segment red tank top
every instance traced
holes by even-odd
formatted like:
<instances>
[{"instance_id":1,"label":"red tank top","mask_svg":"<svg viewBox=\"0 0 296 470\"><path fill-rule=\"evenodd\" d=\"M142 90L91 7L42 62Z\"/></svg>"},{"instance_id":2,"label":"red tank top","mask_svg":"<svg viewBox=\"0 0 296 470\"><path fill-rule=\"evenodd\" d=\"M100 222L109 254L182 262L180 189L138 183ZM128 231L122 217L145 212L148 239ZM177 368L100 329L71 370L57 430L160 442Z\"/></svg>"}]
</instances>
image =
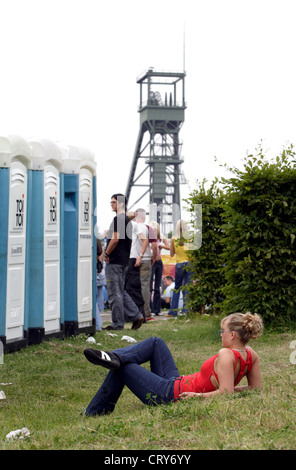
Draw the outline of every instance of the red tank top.
<instances>
[{"instance_id":1,"label":"red tank top","mask_svg":"<svg viewBox=\"0 0 296 470\"><path fill-rule=\"evenodd\" d=\"M190 375L180 377L180 380L175 380L174 391L174 398L177 399L181 393L186 392L204 393L209 392L216 390L210 379L213 374L219 384L217 375L214 369L214 362L218 355L217 354L205 361L202 366L200 372ZM246 361L244 360L239 352L235 350L232 350L234 354L235 358L234 371L237 364L238 359L240 359L240 370L234 385L235 386L239 383L242 378L248 366L248 373L252 367L252 356L250 351L246 348L247 356Z\"/></svg>"}]
</instances>

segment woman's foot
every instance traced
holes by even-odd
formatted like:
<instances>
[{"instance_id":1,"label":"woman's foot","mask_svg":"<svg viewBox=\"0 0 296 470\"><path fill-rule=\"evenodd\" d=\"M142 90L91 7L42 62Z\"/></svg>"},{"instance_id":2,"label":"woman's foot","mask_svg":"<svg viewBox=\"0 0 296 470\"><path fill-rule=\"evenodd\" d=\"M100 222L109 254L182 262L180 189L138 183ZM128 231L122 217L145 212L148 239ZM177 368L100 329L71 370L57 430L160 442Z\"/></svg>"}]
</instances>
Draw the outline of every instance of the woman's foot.
<instances>
[{"instance_id":1,"label":"woman's foot","mask_svg":"<svg viewBox=\"0 0 296 470\"><path fill-rule=\"evenodd\" d=\"M88 348L84 350L84 354L87 359L92 363L98 365L100 365L104 367L112 370L114 369L118 369L120 366L120 361L118 357L115 353L96 350Z\"/></svg>"}]
</instances>

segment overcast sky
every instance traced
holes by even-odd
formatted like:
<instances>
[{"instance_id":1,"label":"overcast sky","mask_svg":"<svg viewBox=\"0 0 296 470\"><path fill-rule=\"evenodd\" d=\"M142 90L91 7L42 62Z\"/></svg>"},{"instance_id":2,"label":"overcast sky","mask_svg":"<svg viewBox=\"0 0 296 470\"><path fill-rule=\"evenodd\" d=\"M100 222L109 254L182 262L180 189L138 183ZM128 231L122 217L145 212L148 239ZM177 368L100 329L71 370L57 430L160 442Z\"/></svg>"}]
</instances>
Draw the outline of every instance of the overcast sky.
<instances>
[{"instance_id":1,"label":"overcast sky","mask_svg":"<svg viewBox=\"0 0 296 470\"><path fill-rule=\"evenodd\" d=\"M108 226L113 215L110 210L110 196L116 192L125 192L139 128L139 87L136 78L150 67L162 71L182 71L185 62L186 79L185 98L188 106L180 136L183 143L184 173L189 183L181 188L183 198L196 186L196 180L211 179L223 172L213 158L238 166L247 153L252 153L260 140L271 157L277 155L286 144L296 142L296 78L295 55L296 33L295 22L296 0L181 0L150 0L144 3L137 0L0 0L0 46L1 56L0 91L0 134L18 134L26 138L33 136L85 147L94 152L97 164L97 191L99 226L102 230Z\"/></svg>"}]
</instances>

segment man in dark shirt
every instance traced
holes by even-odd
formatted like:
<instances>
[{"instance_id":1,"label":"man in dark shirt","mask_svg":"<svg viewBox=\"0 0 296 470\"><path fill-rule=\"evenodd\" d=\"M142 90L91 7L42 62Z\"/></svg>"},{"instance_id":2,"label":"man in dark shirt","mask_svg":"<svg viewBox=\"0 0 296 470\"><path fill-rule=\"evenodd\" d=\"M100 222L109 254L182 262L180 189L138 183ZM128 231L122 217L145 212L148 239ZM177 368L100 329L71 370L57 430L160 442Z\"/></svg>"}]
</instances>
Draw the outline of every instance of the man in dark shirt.
<instances>
[{"instance_id":1,"label":"man in dark shirt","mask_svg":"<svg viewBox=\"0 0 296 470\"><path fill-rule=\"evenodd\" d=\"M144 319L137 307L127 293L124 288L129 259L132 240L132 228L129 217L126 214L126 199L124 195L120 194L114 194L111 198L111 208L116 214L111 224L107 234L107 245L103 255L106 262L106 272L108 300L111 309L112 323L104 329L113 330L122 330L124 327L124 320L133 322L132 329L138 329L142 324Z\"/></svg>"}]
</instances>

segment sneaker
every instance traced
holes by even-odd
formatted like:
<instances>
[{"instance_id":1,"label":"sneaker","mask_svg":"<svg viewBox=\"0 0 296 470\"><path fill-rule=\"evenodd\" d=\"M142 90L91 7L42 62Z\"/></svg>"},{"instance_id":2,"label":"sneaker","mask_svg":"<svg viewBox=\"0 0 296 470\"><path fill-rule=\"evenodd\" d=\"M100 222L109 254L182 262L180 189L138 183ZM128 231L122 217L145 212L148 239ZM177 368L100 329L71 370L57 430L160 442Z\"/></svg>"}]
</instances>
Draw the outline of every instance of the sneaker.
<instances>
[{"instance_id":1,"label":"sneaker","mask_svg":"<svg viewBox=\"0 0 296 470\"><path fill-rule=\"evenodd\" d=\"M155 319L153 317L150 317L146 318L147 323L149 321L155 321Z\"/></svg>"},{"instance_id":2,"label":"sneaker","mask_svg":"<svg viewBox=\"0 0 296 470\"><path fill-rule=\"evenodd\" d=\"M165 314L165 317L176 318L177 316L178 315Z\"/></svg>"},{"instance_id":3,"label":"sneaker","mask_svg":"<svg viewBox=\"0 0 296 470\"><path fill-rule=\"evenodd\" d=\"M123 328L118 327L114 327L111 325L106 326L108 327L103 327L102 330L123 330Z\"/></svg>"},{"instance_id":4,"label":"sneaker","mask_svg":"<svg viewBox=\"0 0 296 470\"><path fill-rule=\"evenodd\" d=\"M144 317L143 316L138 319L139 320L134 321L131 329L139 329L142 325L144 321Z\"/></svg>"},{"instance_id":5,"label":"sneaker","mask_svg":"<svg viewBox=\"0 0 296 470\"><path fill-rule=\"evenodd\" d=\"M115 353L96 350L88 348L84 350L84 354L87 359L88 360L92 363L98 365L100 365L104 367L112 370L114 369L118 369L120 366L120 361L118 357Z\"/></svg>"}]
</instances>

